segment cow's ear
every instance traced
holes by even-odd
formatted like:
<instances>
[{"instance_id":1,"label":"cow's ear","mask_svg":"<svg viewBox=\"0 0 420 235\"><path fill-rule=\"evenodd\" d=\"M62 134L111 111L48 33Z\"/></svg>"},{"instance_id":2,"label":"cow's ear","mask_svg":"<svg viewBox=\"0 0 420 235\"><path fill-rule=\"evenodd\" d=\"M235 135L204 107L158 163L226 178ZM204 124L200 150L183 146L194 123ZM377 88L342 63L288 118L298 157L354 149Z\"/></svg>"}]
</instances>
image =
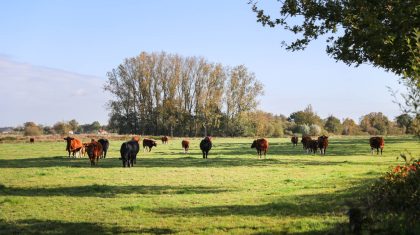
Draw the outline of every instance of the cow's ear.
<instances>
[{"instance_id":1,"label":"cow's ear","mask_svg":"<svg viewBox=\"0 0 420 235\"><path fill-rule=\"evenodd\" d=\"M67 138L64 138L64 140L67 140Z\"/></svg>"}]
</instances>

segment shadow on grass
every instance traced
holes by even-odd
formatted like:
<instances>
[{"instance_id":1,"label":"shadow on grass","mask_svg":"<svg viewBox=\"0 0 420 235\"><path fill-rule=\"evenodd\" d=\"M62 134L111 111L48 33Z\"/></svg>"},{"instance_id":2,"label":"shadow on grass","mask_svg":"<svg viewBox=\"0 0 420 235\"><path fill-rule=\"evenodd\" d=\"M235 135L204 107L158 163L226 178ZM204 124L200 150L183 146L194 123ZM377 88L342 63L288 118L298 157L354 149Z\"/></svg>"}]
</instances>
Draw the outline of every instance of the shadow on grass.
<instances>
[{"instance_id":1,"label":"shadow on grass","mask_svg":"<svg viewBox=\"0 0 420 235\"><path fill-rule=\"evenodd\" d=\"M11 222L3 220L0 220L0 228L1 234L113 234L124 233L141 234L145 233L150 234L173 234L177 232L173 230L166 228L161 228L155 227L147 228L135 229L128 227L113 226L109 226L97 223L81 222L68 222L52 220L47 220L28 219L24 220L19 220Z\"/></svg>"},{"instance_id":2,"label":"shadow on grass","mask_svg":"<svg viewBox=\"0 0 420 235\"><path fill-rule=\"evenodd\" d=\"M266 167L290 165L338 165L345 164L358 165L377 164L374 162L365 162L333 160L327 156L322 157L318 156L307 155L304 159L300 158L291 160L292 159L270 158L268 155L267 159L258 159L255 157L217 157L205 159L198 157L164 158L159 157L137 158L137 164L132 168L126 168L126 170L136 170L136 168L171 167L181 168L184 167L212 167L216 168L221 167L256 167ZM59 167L84 168L94 169L97 168L122 168L120 160L113 158L101 159L97 166L91 167L87 159L70 159L66 157L42 157L38 158L28 158L16 160L8 159L0 159L0 168L36 168Z\"/></svg>"},{"instance_id":3,"label":"shadow on grass","mask_svg":"<svg viewBox=\"0 0 420 235\"><path fill-rule=\"evenodd\" d=\"M280 217L287 216L295 217L316 216L320 216L334 214L344 214L346 211L346 207L349 202L354 200L354 198L364 192L371 181L367 180L361 185L345 190L328 193L281 197L270 203L254 205L245 205L241 204L233 205L224 205L181 208L163 208L151 209L150 211L154 213L169 217L176 216L193 217L210 216L230 216L234 215L241 216L276 216Z\"/></svg>"},{"instance_id":4,"label":"shadow on grass","mask_svg":"<svg viewBox=\"0 0 420 235\"><path fill-rule=\"evenodd\" d=\"M141 185L135 186L121 186L99 185L94 184L94 185L68 187L37 188L9 187L0 184L0 196L61 196L94 197L106 198L113 197L119 194L137 194L141 195L148 194L152 195L171 194L207 194L227 192L233 190L212 187L192 186L145 186Z\"/></svg>"}]
</instances>

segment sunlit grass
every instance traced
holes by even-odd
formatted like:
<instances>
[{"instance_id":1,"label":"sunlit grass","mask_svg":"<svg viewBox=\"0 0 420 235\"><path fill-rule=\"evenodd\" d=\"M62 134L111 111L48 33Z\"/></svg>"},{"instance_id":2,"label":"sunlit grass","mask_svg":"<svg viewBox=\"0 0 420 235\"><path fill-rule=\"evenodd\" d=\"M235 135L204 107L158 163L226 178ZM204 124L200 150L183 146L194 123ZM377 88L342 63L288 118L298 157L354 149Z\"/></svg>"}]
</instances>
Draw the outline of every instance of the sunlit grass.
<instances>
[{"instance_id":1,"label":"sunlit grass","mask_svg":"<svg viewBox=\"0 0 420 235\"><path fill-rule=\"evenodd\" d=\"M208 160L202 159L198 146L200 139L192 139L190 153L184 154L181 147L181 139L171 139L168 145L159 145L150 152L140 151L135 168L124 168L118 159L121 142L112 141L107 159L101 159L98 167L91 167L88 159L68 159L64 143L0 144L0 231L7 233L68 233L72 234L141 233L159 234L182 233L203 233L258 234L286 232L292 234L323 234L338 224L346 222L347 204L392 165L397 164L396 157L405 150L416 156L420 156L420 145L417 139L409 137L387 137L384 156L371 156L367 137L330 137L330 145L326 156L306 155L300 146L294 148L287 138L270 139L268 159L258 160L254 149L250 149L251 139L216 138Z\"/></svg>"}]
</instances>

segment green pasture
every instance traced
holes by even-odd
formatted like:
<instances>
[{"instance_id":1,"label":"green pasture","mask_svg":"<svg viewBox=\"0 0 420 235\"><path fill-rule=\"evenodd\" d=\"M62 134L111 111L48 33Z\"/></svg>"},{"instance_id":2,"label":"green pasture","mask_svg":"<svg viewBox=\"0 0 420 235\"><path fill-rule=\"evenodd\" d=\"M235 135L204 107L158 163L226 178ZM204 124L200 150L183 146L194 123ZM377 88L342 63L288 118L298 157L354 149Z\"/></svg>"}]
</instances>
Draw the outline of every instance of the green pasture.
<instances>
[{"instance_id":1,"label":"green pasture","mask_svg":"<svg viewBox=\"0 0 420 235\"><path fill-rule=\"evenodd\" d=\"M301 145L293 147L288 138L269 138L270 145L267 159L257 160L255 149L250 148L252 138L214 138L214 145L208 159L202 159L198 146L200 139L191 139L190 153L184 154L181 147L181 139L170 139L168 145L160 144L149 153L140 151L135 168L123 168L119 156L120 141L111 141L108 157L100 160L98 166L91 167L87 158L68 159L64 142L15 143L0 144L0 234L111 234L116 233L139 234L302 234L324 234L347 222L346 211L354 198L362 194L371 183L392 166L402 162L395 159L401 152L409 152L414 156L420 156L420 145L417 139L410 137L386 137L384 156L371 156L367 137L331 137L327 156L309 155L303 152Z\"/></svg>"}]
</instances>

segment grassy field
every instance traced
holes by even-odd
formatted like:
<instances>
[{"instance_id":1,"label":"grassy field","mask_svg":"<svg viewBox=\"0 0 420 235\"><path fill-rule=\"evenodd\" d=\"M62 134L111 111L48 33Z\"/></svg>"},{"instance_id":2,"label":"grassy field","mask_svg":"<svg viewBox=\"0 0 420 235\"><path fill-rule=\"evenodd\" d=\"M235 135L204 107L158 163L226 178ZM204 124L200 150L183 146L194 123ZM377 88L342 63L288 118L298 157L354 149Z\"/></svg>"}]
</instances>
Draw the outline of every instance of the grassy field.
<instances>
[{"instance_id":1,"label":"grassy field","mask_svg":"<svg viewBox=\"0 0 420 235\"><path fill-rule=\"evenodd\" d=\"M420 145L417 139L409 137L385 137L385 148L383 157L371 156L367 137L330 137L330 145L326 156L308 155L303 152L301 145L294 148L286 137L269 139L270 145L268 159L257 160L255 149L250 149L251 139L239 138L216 138L208 160L202 159L198 147L199 139L192 140L190 153L186 155L182 152L180 139L170 140L168 145L159 145L149 153L140 152L135 168L123 168L118 158L121 141L111 141L109 158L100 160L98 167L91 167L88 159L68 159L64 142L0 144L0 234L100 234L123 233L170 234L174 233L187 234L325 234L339 224L347 222L346 212L349 202L391 166L398 164L396 157L402 152L411 152L413 156L420 156Z\"/></svg>"}]
</instances>

